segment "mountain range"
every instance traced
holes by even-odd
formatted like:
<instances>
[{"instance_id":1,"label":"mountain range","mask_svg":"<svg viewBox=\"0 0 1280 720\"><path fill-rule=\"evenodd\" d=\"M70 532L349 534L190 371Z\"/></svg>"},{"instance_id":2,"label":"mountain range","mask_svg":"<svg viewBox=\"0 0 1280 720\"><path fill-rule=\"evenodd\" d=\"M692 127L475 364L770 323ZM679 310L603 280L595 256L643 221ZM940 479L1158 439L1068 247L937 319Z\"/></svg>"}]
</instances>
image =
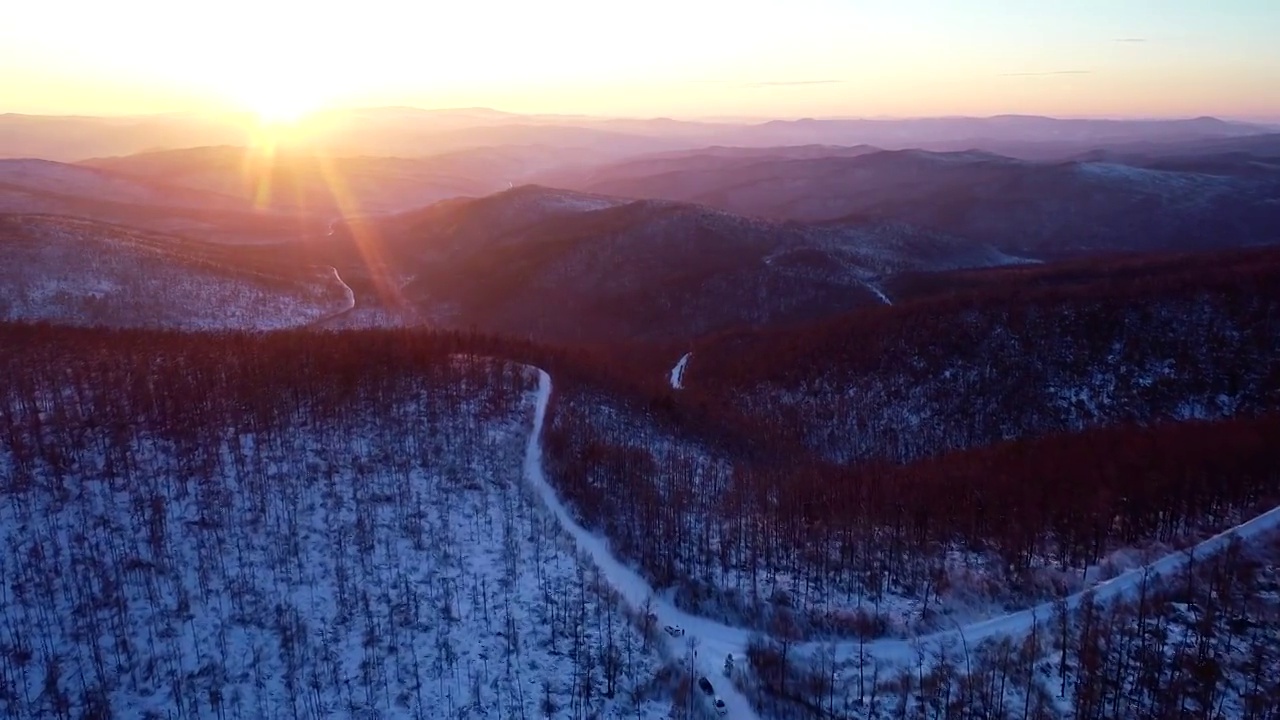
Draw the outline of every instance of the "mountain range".
<instances>
[{"instance_id":1,"label":"mountain range","mask_svg":"<svg viewBox=\"0 0 1280 720\"><path fill-rule=\"evenodd\" d=\"M825 118L819 119L714 121L513 114L482 108L435 110L388 107L323 111L303 120L290 134L292 144L337 156L363 155L417 157L476 147L536 145L590 151L601 159L645 152L698 148L714 144L751 147L813 144L846 145L869 144L888 149L921 147L936 150L961 150L975 147L1038 158L1133 142L1187 142L1230 138L1277 130L1265 125L1208 118L1151 121L1054 118L1018 115L897 119ZM204 146L250 145L259 131L255 119L241 115L200 116L184 114L102 118L0 114L0 157L35 157L66 161Z\"/></svg>"},{"instance_id":2,"label":"mountain range","mask_svg":"<svg viewBox=\"0 0 1280 720\"><path fill-rule=\"evenodd\" d=\"M1126 121L1027 117L693 121L381 108L321 113L277 137L241 117L44 118L0 116L0 519L0 717L589 717L857 720L873 717L1105 718L1268 717L1280 689L1280 147L1276 128L1222 120Z\"/></svg>"}]
</instances>

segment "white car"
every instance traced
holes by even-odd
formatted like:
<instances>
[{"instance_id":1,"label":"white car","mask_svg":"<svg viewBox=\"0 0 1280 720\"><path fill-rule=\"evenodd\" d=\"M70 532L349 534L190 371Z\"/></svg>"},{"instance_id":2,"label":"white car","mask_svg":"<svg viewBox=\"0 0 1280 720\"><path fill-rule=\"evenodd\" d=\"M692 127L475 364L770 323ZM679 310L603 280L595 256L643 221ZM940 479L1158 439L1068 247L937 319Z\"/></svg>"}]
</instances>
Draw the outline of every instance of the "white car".
<instances>
[{"instance_id":1,"label":"white car","mask_svg":"<svg viewBox=\"0 0 1280 720\"><path fill-rule=\"evenodd\" d=\"M673 637L680 637L685 634L685 630L681 627L677 625L666 625L663 629L668 634Z\"/></svg>"},{"instance_id":2,"label":"white car","mask_svg":"<svg viewBox=\"0 0 1280 720\"><path fill-rule=\"evenodd\" d=\"M723 716L727 714L727 707L723 700L719 697L715 697L714 703L717 714Z\"/></svg>"}]
</instances>

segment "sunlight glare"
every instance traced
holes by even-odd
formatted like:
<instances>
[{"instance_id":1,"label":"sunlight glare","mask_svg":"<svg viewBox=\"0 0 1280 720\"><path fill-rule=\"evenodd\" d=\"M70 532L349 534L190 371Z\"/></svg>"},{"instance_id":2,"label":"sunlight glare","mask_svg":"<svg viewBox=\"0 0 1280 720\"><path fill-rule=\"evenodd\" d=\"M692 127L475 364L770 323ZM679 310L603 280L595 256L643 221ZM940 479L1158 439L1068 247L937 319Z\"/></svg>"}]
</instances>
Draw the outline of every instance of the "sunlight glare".
<instances>
[{"instance_id":1,"label":"sunlight glare","mask_svg":"<svg viewBox=\"0 0 1280 720\"><path fill-rule=\"evenodd\" d=\"M254 113L262 126L294 126L308 115L322 108L326 100L322 93L310 87L306 78L296 76L273 81L256 83L251 80L242 81L245 86L241 92L244 106Z\"/></svg>"}]
</instances>

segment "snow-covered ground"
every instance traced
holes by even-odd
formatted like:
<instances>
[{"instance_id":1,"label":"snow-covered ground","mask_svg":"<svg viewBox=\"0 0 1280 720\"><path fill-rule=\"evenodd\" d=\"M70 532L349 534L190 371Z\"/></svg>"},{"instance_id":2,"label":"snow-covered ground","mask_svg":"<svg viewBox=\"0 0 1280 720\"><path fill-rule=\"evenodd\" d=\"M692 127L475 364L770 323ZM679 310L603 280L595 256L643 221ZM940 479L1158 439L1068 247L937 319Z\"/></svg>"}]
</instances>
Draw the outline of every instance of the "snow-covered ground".
<instances>
[{"instance_id":1,"label":"snow-covered ground","mask_svg":"<svg viewBox=\"0 0 1280 720\"><path fill-rule=\"evenodd\" d=\"M324 266L333 283L342 290L343 300L340 306L336 307L327 315L314 321L313 325L317 327L324 327L339 322L356 309L356 298L353 290L341 277L336 267L330 266Z\"/></svg>"},{"instance_id":2,"label":"snow-covered ground","mask_svg":"<svg viewBox=\"0 0 1280 720\"><path fill-rule=\"evenodd\" d=\"M1280 527L1280 507L1276 507L1246 522L1215 535L1184 551L1168 554L1149 564L1129 570L1111 579L1102 581L1063 599L1068 610L1074 610L1089 596L1099 603L1136 597L1144 581L1151 583L1162 577L1169 578L1195 560L1223 551L1233 538L1248 541ZM1051 601L1020 611L959 626L955 629L922 636L908 640L885 639L867 643L860 648L867 657L893 661L909 661L914 659L920 644L943 644L953 640L974 644L1000 636L1016 638L1027 633L1037 623L1050 621L1056 601ZM838 657L848 660L858 657L859 647L856 642L835 643ZM809 648L816 649L818 644L809 644Z\"/></svg>"},{"instance_id":3,"label":"snow-covered ground","mask_svg":"<svg viewBox=\"0 0 1280 720\"><path fill-rule=\"evenodd\" d=\"M683 389L683 376L688 363L692 355L692 352L687 352L682 356L671 370L669 380L670 386L674 389Z\"/></svg>"},{"instance_id":4,"label":"snow-covered ground","mask_svg":"<svg viewBox=\"0 0 1280 720\"><path fill-rule=\"evenodd\" d=\"M683 612L656 590L637 572L611 553L607 540L588 531L579 524L548 483L543 469L540 442L546 406L551 392L551 377L541 370L537 415L526 453L525 474L566 529L632 607L649 607L660 624L682 626L687 634L681 639L672 641L678 651L696 645L698 668L710 678L721 677L717 691L726 684L719 671L727 654L742 659L753 631ZM797 643L792 649L803 654L833 651L838 662L849 662L862 657L893 663L913 662L922 646L960 642L972 645L998 637L1020 638L1037 622L1051 619L1055 602L1048 602L1028 609L961 625L954 629L905 640L885 639L860 644L856 641ZM1145 566L1132 569L1064 598L1067 609L1076 609L1088 595L1101 602L1133 597L1144 582L1175 573L1197 556L1201 557L1222 551L1234 536L1246 541L1280 527L1280 506L1201 542L1186 551L1169 554ZM736 692L724 695L735 717L753 717L737 714L748 707L746 698Z\"/></svg>"},{"instance_id":5,"label":"snow-covered ground","mask_svg":"<svg viewBox=\"0 0 1280 720\"><path fill-rule=\"evenodd\" d=\"M642 611L646 608L655 615L658 626L681 626L686 633L681 637L665 637L671 652L678 656L695 653L693 660L698 671L712 682L718 695L723 698L732 720L750 720L757 717L750 704L722 674L725 657L730 653L741 658L746 646L746 632L712 621L684 613L659 596L643 577L612 554L606 540L589 532L576 521L547 481L543 466L541 441L546 412L552 389L552 380L548 373L538 370L539 382L535 420L526 447L524 474L564 529L573 537L579 549L588 554L592 561L611 585L631 608Z\"/></svg>"},{"instance_id":6,"label":"snow-covered ground","mask_svg":"<svg viewBox=\"0 0 1280 720\"><path fill-rule=\"evenodd\" d=\"M261 330L300 327L349 311L355 304L354 294L332 268L314 278L281 279L183 256L180 251L164 252L133 239L128 232L90 223L32 218L0 245L0 320L45 321L78 325L102 325L118 327L159 327L198 330L252 329Z\"/></svg>"},{"instance_id":7,"label":"snow-covered ground","mask_svg":"<svg viewBox=\"0 0 1280 720\"><path fill-rule=\"evenodd\" d=\"M77 392L44 400L60 419L42 428L60 441L59 468L0 445L0 718L52 717L63 698L77 718L99 697L114 717L600 718L654 720L668 716L672 699L663 661L521 478L521 454L528 436L529 378L521 369L457 361L439 388L424 382L394 402L353 400L327 412L285 410L283 424L251 422L204 428L195 445L141 424L108 431L100 424L67 427L59 403L82 404ZM3 399L23 409L31 400Z\"/></svg>"}]
</instances>

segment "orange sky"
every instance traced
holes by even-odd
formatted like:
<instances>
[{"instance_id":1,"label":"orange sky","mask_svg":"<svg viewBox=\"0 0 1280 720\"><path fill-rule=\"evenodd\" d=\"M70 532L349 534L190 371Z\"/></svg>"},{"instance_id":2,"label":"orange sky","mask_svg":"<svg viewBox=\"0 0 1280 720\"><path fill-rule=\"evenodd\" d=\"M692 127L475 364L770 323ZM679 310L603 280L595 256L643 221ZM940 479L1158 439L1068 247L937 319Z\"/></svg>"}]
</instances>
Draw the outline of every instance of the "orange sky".
<instances>
[{"instance_id":1,"label":"orange sky","mask_svg":"<svg viewBox=\"0 0 1280 720\"><path fill-rule=\"evenodd\" d=\"M115 114L235 108L283 117L322 107L362 105L487 106L513 111L655 116L751 115L755 116L992 114L1010 112L1059 115L1280 117L1280 3L1260 0L1036 0L901 0L894 2L846 0L661 0L629 5L580 0L478 0L407 7L398 0L371 0L343 5L261 0L232 0L202 7L157 0L47 0L8 7L0 31L0 112Z\"/></svg>"}]
</instances>

